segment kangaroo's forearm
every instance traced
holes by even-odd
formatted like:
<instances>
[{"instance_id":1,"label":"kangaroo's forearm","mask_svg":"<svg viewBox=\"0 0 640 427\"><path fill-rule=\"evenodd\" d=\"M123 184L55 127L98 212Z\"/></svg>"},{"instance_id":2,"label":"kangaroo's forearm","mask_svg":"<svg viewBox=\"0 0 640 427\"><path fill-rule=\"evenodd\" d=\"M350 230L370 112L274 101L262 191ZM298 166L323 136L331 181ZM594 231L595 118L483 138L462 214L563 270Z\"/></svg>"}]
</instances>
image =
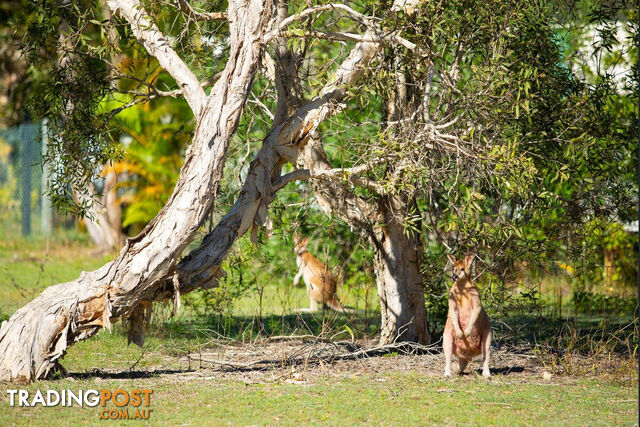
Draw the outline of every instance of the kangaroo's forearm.
<instances>
[{"instance_id":1,"label":"kangaroo's forearm","mask_svg":"<svg viewBox=\"0 0 640 427\"><path fill-rule=\"evenodd\" d=\"M456 309L451 309L453 310L449 310L450 316L449 316L451 320L455 332L460 332L461 328L459 323L459 319L458 312Z\"/></svg>"},{"instance_id":2,"label":"kangaroo's forearm","mask_svg":"<svg viewBox=\"0 0 640 427\"><path fill-rule=\"evenodd\" d=\"M469 326L468 327L469 329L473 327L479 316L481 309L481 307L479 306L475 306L472 311L469 322Z\"/></svg>"},{"instance_id":3,"label":"kangaroo's forearm","mask_svg":"<svg viewBox=\"0 0 640 427\"><path fill-rule=\"evenodd\" d=\"M303 275L303 272L301 268L296 275L295 275L293 283L294 286L298 286L299 284L300 279Z\"/></svg>"}]
</instances>

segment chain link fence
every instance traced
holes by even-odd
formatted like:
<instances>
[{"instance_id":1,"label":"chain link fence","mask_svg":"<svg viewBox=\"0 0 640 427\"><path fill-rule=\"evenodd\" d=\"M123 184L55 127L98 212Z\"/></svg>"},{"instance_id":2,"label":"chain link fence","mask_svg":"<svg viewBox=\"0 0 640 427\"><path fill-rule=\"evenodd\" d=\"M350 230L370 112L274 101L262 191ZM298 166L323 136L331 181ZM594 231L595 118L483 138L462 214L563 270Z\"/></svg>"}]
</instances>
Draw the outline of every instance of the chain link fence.
<instances>
[{"instance_id":1,"label":"chain link fence","mask_svg":"<svg viewBox=\"0 0 640 427\"><path fill-rule=\"evenodd\" d=\"M52 218L53 212L51 204L46 196L47 168L43 174L42 156L46 149L46 122L26 122L18 126L7 129L0 129L0 239L9 235L20 233L24 236L30 236L34 234L49 235L52 230Z\"/></svg>"}]
</instances>

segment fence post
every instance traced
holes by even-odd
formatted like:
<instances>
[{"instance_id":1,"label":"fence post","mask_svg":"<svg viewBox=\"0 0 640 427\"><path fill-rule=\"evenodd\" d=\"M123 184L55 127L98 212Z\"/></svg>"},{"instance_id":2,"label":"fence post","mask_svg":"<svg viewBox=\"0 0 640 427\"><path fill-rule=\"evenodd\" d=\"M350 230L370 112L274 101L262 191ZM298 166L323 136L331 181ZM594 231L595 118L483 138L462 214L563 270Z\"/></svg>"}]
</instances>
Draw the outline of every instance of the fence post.
<instances>
[{"instance_id":1,"label":"fence post","mask_svg":"<svg viewBox=\"0 0 640 427\"><path fill-rule=\"evenodd\" d=\"M22 164L21 207L21 215L22 213L21 223L22 235L26 237L31 234L31 165L30 163L32 158L31 150L32 142L28 131L30 123L29 121L25 121L20 126L19 133L22 153Z\"/></svg>"},{"instance_id":2,"label":"fence post","mask_svg":"<svg viewBox=\"0 0 640 427\"><path fill-rule=\"evenodd\" d=\"M48 146L48 130L47 126L48 122L46 118L42 122L41 132L42 148L42 169L41 192L41 230L44 236L50 236L52 232L52 219L53 211L51 202L48 191L48 184L51 174L51 169L46 157Z\"/></svg>"}]
</instances>

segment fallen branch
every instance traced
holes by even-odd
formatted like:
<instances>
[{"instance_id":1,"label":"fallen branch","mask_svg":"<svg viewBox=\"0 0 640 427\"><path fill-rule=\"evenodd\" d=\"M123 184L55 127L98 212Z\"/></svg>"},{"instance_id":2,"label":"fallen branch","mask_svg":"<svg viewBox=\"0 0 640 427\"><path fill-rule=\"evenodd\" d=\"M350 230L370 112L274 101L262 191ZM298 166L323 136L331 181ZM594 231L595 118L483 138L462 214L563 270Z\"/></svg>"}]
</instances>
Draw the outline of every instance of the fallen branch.
<instances>
[{"instance_id":1,"label":"fallen branch","mask_svg":"<svg viewBox=\"0 0 640 427\"><path fill-rule=\"evenodd\" d=\"M329 363L342 360L353 360L374 357L378 357L395 352L403 355L434 354L440 353L440 347L435 345L425 345L409 342L401 342L369 348L362 348L342 354L337 354L326 355L326 346L306 357L291 357L276 359L265 359L244 363L240 363L228 360L214 359L203 357L193 358L189 355L189 359L201 362L230 367L236 369L246 369L265 370L270 369L276 366L281 367L303 365L311 363ZM353 348L354 344L350 342L333 342L311 335L305 335L301 336L281 336L268 338L272 341L274 338L281 339L312 339L330 344L332 348L339 348L341 345Z\"/></svg>"}]
</instances>

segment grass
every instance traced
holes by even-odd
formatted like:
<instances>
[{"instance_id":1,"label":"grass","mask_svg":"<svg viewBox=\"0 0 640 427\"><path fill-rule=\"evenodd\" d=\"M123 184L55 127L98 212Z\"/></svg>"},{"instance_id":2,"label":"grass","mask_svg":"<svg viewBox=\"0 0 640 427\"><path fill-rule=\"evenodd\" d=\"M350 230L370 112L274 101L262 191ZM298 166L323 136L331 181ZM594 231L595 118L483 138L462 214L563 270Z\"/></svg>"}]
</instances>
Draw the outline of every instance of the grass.
<instances>
[{"instance_id":1,"label":"grass","mask_svg":"<svg viewBox=\"0 0 640 427\"><path fill-rule=\"evenodd\" d=\"M49 241L35 238L31 239L6 240L0 239L0 313L10 314L34 298L48 286L77 278L80 272L93 270L101 266L107 259L103 256L96 256L91 254L92 249L86 246L85 242L81 240L67 237L56 236Z\"/></svg>"},{"instance_id":2,"label":"grass","mask_svg":"<svg viewBox=\"0 0 640 427\"><path fill-rule=\"evenodd\" d=\"M270 283L238 298L226 314L203 315L198 307L203 295L193 294L185 298L185 306L176 318L167 317L172 306L157 305L144 349L127 345L121 323L115 324L112 332L102 331L94 338L71 346L61 363L75 376L51 381L41 381L22 387L7 385L0 386L0 425L43 425L55 420L56 425L100 424L100 408L8 408L6 389L23 388L31 391L51 389L153 389L150 420L151 424L260 425L324 424L338 425L493 424L533 425L633 425L637 420L637 367L631 363L619 376L595 376L583 370L555 370L562 375L545 382L537 376L495 376L488 382L473 375L446 380L409 370L405 371L348 370L333 375L330 367L325 367L327 374L306 378L303 370L298 377L263 376L259 382L242 380L240 375L227 379L185 379L185 366L178 363L177 356L213 348L223 339L231 339L240 344L262 336L294 334L338 334L337 339L348 339L352 333L357 337L375 336L378 326L375 298L342 289L340 296L347 305L370 311L353 318L331 312L312 314L295 314L292 309L308 306L304 288L285 287ZM0 314L10 314L48 285L77 277L81 271L98 268L106 258L92 256L82 240L52 241L48 249L40 241L0 242ZM514 317L511 325L496 324L496 343L501 346L505 340L541 341L558 331L559 322L550 320L543 324L536 318ZM603 318L579 318L565 341L557 340L554 345L574 345L581 337L569 336L575 332L588 335L603 330L591 343L610 335L602 327ZM568 363L560 359L567 356L549 352L550 363ZM151 374L135 379L127 379L130 372ZM166 371L167 375L153 376L157 371Z\"/></svg>"},{"instance_id":3,"label":"grass","mask_svg":"<svg viewBox=\"0 0 640 427\"><path fill-rule=\"evenodd\" d=\"M294 384L283 381L248 384L238 381L183 380L162 378L151 378L132 380L66 380L35 383L25 387L33 393L37 389L82 389L112 390L153 389L149 410L151 424L186 425L297 425L301 424L362 425L428 425L433 424L496 425L633 425L637 420L637 388L583 379L553 383L513 382L504 379L482 380L473 376L457 378L450 381L423 377L410 372L387 374L383 372L375 375L365 375L348 378L322 378L311 382L302 380ZM102 407L71 408L59 407L50 408L38 407L27 408L9 407L6 398L0 398L0 425L45 425L55 419L57 425L98 424L105 422L99 419ZM115 408L110 402L105 409Z\"/></svg>"}]
</instances>

